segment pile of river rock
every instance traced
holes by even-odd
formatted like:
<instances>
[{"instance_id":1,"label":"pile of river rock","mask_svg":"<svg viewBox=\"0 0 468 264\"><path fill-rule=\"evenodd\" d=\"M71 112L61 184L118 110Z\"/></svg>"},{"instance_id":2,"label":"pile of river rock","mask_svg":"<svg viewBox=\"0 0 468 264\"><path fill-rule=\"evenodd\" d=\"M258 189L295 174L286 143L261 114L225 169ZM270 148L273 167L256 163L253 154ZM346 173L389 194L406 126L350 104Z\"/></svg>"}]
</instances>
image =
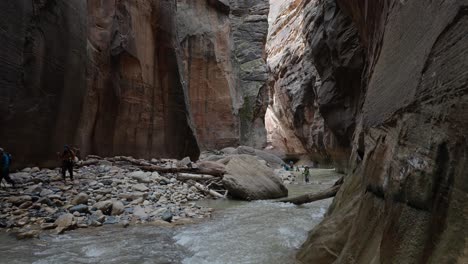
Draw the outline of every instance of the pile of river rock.
<instances>
[{"instance_id":1,"label":"pile of river rock","mask_svg":"<svg viewBox=\"0 0 468 264\"><path fill-rule=\"evenodd\" d=\"M102 158L96 164L75 168L75 180L71 182L67 174L67 182L63 181L59 168L53 169L26 168L19 172L12 173L11 177L20 185L16 188L1 188L0 193L0 226L16 233L18 238L26 238L38 236L42 230L52 230L59 234L71 229L93 227L116 224L125 227L131 224L144 223L162 224L167 222L186 223L192 220L210 217L213 209L198 206L195 201L202 199L211 198L209 194L204 193L195 187L177 179L176 174L143 171L137 166L127 162L111 161ZM233 161L224 163L227 167L231 166L234 171L238 164L243 168L246 163L241 162L251 162L248 155L233 153L225 153L218 158L230 157ZM294 181L293 175L277 169L274 177L288 183ZM181 161L166 159L147 161L170 167ZM233 176L227 175L233 179L226 181L226 185L243 185ZM248 201L256 195L251 192L244 192ZM201 156L206 160L218 160L214 157ZM257 170L260 165L253 163L253 170ZM256 171L245 173L258 176ZM266 164L265 160L255 158L255 162L261 160ZM273 160L281 164L282 160Z\"/></svg>"},{"instance_id":2,"label":"pile of river rock","mask_svg":"<svg viewBox=\"0 0 468 264\"><path fill-rule=\"evenodd\" d=\"M212 209L199 207L194 201L207 197L194 187L190 187L187 183L179 181L172 174L166 174L162 176L157 172L144 172L132 165L116 165L102 159L97 165L86 166L75 170L75 180L72 184L69 179L65 185L58 170L27 168L20 172L11 174L12 178L21 184L17 189L4 188L0 191L1 199L0 227L7 228L20 228L19 236L34 236L38 234L40 229L56 229L57 234L69 229L120 223L124 226L134 223L154 222L158 220L170 221L188 218L200 218L209 217Z\"/></svg>"}]
</instances>

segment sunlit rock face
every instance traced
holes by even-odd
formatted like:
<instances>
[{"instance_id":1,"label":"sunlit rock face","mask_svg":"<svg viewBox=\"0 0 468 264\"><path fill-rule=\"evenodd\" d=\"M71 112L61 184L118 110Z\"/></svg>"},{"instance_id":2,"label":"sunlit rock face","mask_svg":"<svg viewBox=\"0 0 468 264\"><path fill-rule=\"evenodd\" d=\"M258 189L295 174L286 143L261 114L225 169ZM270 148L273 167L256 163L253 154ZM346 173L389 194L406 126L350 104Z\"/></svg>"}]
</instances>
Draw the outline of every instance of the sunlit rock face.
<instances>
[{"instance_id":1,"label":"sunlit rock face","mask_svg":"<svg viewBox=\"0 0 468 264\"><path fill-rule=\"evenodd\" d=\"M360 72L363 67L363 55L358 40L357 30L350 26L351 19L336 11L335 7L318 5L318 1L307 1L292 0L288 1L271 1L270 30L267 43L268 65L271 72L269 86L271 97L266 125L269 137L269 143L278 151L291 155L307 153L313 160L322 163L334 163L336 167L346 170L351 148L351 139L354 131L360 88Z\"/></svg>"},{"instance_id":2,"label":"sunlit rock face","mask_svg":"<svg viewBox=\"0 0 468 264\"><path fill-rule=\"evenodd\" d=\"M177 19L178 37L182 50L182 60L184 67L184 82L187 86L191 111L200 147L204 149L216 149L240 144L249 145L260 148L265 144L266 138L264 126L264 116L266 105L266 99L264 95L266 90L267 75L264 48L268 27L267 21L268 7L268 0L244 1L235 0L227 1L214 0L206 1L178 0L177 5Z\"/></svg>"},{"instance_id":3,"label":"sunlit rock face","mask_svg":"<svg viewBox=\"0 0 468 264\"><path fill-rule=\"evenodd\" d=\"M335 199L327 217L311 233L297 256L300 263L464 263L468 261L467 230L468 216L466 195L468 191L466 166L468 158L468 143L466 138L468 105L468 73L467 69L468 53L468 16L467 3L460 1L344 1L337 1L343 13L352 18L352 25L359 33L361 47L365 50L366 66L363 73L359 110L355 118L356 127L352 141L351 169ZM326 6L336 6L335 1L322 1L323 10L331 10ZM328 11L324 18L333 18Z\"/></svg>"},{"instance_id":4,"label":"sunlit rock face","mask_svg":"<svg viewBox=\"0 0 468 264\"><path fill-rule=\"evenodd\" d=\"M90 62L88 72L89 87L85 107L86 112L80 135L84 137L82 145L90 147L89 151L106 155L116 153L146 157L163 156L181 157L185 155L197 156L198 149L192 128L186 102L186 91L180 80L175 17L176 5L173 1L136 0L138 1L88 1L89 49Z\"/></svg>"}]
</instances>

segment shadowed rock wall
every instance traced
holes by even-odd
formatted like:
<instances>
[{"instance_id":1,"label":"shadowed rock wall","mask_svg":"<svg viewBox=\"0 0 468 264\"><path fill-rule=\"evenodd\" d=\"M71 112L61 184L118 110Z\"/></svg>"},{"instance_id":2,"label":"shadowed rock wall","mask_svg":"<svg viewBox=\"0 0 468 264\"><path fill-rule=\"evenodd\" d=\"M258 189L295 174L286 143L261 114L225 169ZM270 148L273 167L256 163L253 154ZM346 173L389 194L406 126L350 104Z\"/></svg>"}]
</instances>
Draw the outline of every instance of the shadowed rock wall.
<instances>
[{"instance_id":1,"label":"shadowed rock wall","mask_svg":"<svg viewBox=\"0 0 468 264\"><path fill-rule=\"evenodd\" d=\"M360 106L361 80L361 73L363 69L363 50L359 44L358 31L352 24L350 18L339 9L334 1L311 1L291 0L289 1L272 1L277 13L271 13L271 25L267 46L268 62L271 72L269 87L272 99L270 103L268 115L280 128L271 129L271 143L288 154L298 154L306 152L315 161L328 163L333 162L337 168L346 170L351 148L351 142L355 126L355 117Z\"/></svg>"},{"instance_id":2,"label":"shadowed rock wall","mask_svg":"<svg viewBox=\"0 0 468 264\"><path fill-rule=\"evenodd\" d=\"M299 252L298 259L301 263L466 263L468 259L467 233L468 215L467 209L468 175L466 168L468 153L466 133L468 126L468 70L468 1L397 1L339 1L341 7L353 20L355 27L359 32L362 47L366 53L366 66L364 71L360 96L362 103L355 119L356 126L352 142L351 168L324 221L311 231L308 239Z\"/></svg>"},{"instance_id":3,"label":"shadowed rock wall","mask_svg":"<svg viewBox=\"0 0 468 264\"><path fill-rule=\"evenodd\" d=\"M86 68L87 56L86 52L87 28L86 1L41 1L19 0L17 1L0 1L0 62L0 136L1 140L0 145L13 154L14 158L14 164L30 164L55 161L55 151L60 150L64 142L72 142L77 134L83 102L86 92Z\"/></svg>"},{"instance_id":4,"label":"shadowed rock wall","mask_svg":"<svg viewBox=\"0 0 468 264\"><path fill-rule=\"evenodd\" d=\"M84 1L27 0L21 1L3 1L0 5L1 12L0 49L1 66L0 93L1 145L13 154L17 165L56 165L55 153L65 142L81 146L83 154L115 155L120 154L149 158L162 156L175 157L191 156L197 158L199 151L192 127L190 114L187 108L187 91L180 79L180 58L176 39L175 14L176 6L174 1L139 0L135 1Z\"/></svg>"}]
</instances>

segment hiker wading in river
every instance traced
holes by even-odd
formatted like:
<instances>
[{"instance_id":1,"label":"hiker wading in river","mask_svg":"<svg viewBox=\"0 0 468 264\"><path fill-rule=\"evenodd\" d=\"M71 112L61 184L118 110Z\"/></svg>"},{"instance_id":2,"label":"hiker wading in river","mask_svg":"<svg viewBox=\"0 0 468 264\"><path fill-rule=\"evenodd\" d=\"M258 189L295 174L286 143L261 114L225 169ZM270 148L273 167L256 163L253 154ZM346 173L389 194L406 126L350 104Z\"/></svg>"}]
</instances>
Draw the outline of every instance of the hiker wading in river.
<instances>
[{"instance_id":1,"label":"hiker wading in river","mask_svg":"<svg viewBox=\"0 0 468 264\"><path fill-rule=\"evenodd\" d=\"M70 178L73 184L74 179L73 176L73 171L74 161L76 156L73 150L67 145L65 145L64 148L63 152L60 154L59 152L59 157L62 161L62 177L65 183L66 183L66 172L68 171L70 175Z\"/></svg>"},{"instance_id":2,"label":"hiker wading in river","mask_svg":"<svg viewBox=\"0 0 468 264\"><path fill-rule=\"evenodd\" d=\"M15 182L10 178L9 173L10 168L12 159L10 154L6 152L1 148L0 149L0 187L2 182L4 178L5 179L7 183L11 184L14 188L15 186Z\"/></svg>"}]
</instances>

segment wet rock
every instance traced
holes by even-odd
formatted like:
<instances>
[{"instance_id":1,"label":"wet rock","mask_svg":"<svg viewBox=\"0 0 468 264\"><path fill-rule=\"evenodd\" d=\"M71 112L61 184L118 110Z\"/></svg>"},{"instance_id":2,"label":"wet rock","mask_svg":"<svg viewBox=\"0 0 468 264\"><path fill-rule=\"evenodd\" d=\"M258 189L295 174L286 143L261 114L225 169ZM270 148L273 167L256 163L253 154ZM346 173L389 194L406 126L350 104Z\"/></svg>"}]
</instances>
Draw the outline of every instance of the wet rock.
<instances>
[{"instance_id":1,"label":"wet rock","mask_svg":"<svg viewBox=\"0 0 468 264\"><path fill-rule=\"evenodd\" d=\"M73 214L73 213L78 212L76 213L81 213L86 214L84 213L89 213L89 209L87 205L83 204L78 204L80 205L76 205L70 208L69 207L69 212Z\"/></svg>"},{"instance_id":2,"label":"wet rock","mask_svg":"<svg viewBox=\"0 0 468 264\"><path fill-rule=\"evenodd\" d=\"M272 199L287 196L288 192L287 188L283 184L281 179L275 175L272 169L264 165L254 157L249 155L239 155L232 158L226 166L226 174L223 179L223 184L232 196L239 199L247 200Z\"/></svg>"},{"instance_id":3,"label":"wet rock","mask_svg":"<svg viewBox=\"0 0 468 264\"><path fill-rule=\"evenodd\" d=\"M119 223L119 219L113 216L108 216L104 222L103 225L111 225Z\"/></svg>"},{"instance_id":4,"label":"wet rock","mask_svg":"<svg viewBox=\"0 0 468 264\"><path fill-rule=\"evenodd\" d=\"M89 199L89 195L85 193L80 193L74 197L71 203L71 204L76 205L83 204L87 204Z\"/></svg>"},{"instance_id":5,"label":"wet rock","mask_svg":"<svg viewBox=\"0 0 468 264\"><path fill-rule=\"evenodd\" d=\"M56 221L55 220L56 230L57 234L61 234L65 231L69 230L73 228L75 224L73 215L69 213L65 213L65 214L60 215Z\"/></svg>"},{"instance_id":6,"label":"wet rock","mask_svg":"<svg viewBox=\"0 0 468 264\"><path fill-rule=\"evenodd\" d=\"M120 215L124 213L125 212L125 208L122 202L120 201L114 201L112 207L111 215L114 216Z\"/></svg>"},{"instance_id":7,"label":"wet rock","mask_svg":"<svg viewBox=\"0 0 468 264\"><path fill-rule=\"evenodd\" d=\"M126 220L125 220L121 221L121 223L122 227L127 228L130 224L130 222Z\"/></svg>"},{"instance_id":8,"label":"wet rock","mask_svg":"<svg viewBox=\"0 0 468 264\"><path fill-rule=\"evenodd\" d=\"M28 231L18 231L20 232L16 234L16 238L19 239L28 239L37 238L39 236L40 232L39 230L30 230Z\"/></svg>"},{"instance_id":9,"label":"wet rock","mask_svg":"<svg viewBox=\"0 0 468 264\"><path fill-rule=\"evenodd\" d=\"M167 211L163 213L161 217L162 220L167 222L171 222L173 218L173 216L171 212L169 211Z\"/></svg>"}]
</instances>

